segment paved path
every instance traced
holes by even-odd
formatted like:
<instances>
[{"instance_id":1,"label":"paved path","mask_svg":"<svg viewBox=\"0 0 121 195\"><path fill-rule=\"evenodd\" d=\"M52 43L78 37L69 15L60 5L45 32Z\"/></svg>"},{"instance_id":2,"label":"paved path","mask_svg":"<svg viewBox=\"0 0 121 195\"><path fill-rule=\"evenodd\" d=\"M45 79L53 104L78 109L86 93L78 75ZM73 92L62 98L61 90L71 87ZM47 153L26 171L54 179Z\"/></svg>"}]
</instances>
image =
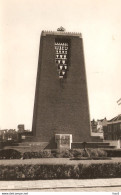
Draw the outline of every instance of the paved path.
<instances>
[{"instance_id":1,"label":"paved path","mask_svg":"<svg viewBox=\"0 0 121 195\"><path fill-rule=\"evenodd\" d=\"M32 192L116 192L114 193L118 192L116 193L120 192L121 194L121 187L96 187L88 188L90 187L87 187L83 188L63 188L49 189L40 189L32 190ZM19 192L21 192L20 190Z\"/></svg>"},{"instance_id":2,"label":"paved path","mask_svg":"<svg viewBox=\"0 0 121 195\"><path fill-rule=\"evenodd\" d=\"M107 163L121 163L121 157L116 157L118 158L111 158L111 161L110 159L104 160L71 160L68 158L45 158L29 159L4 159L0 160L0 165L17 165L15 164L19 165L23 165L27 164L28 165L39 164L43 165L48 164L54 165L56 164L58 165L63 164L70 165L75 164L73 165L84 164L89 164L93 163L96 164L100 163L98 164Z\"/></svg>"},{"instance_id":3,"label":"paved path","mask_svg":"<svg viewBox=\"0 0 121 195\"><path fill-rule=\"evenodd\" d=\"M7 190L21 190L26 191L24 190L33 191L89 191L112 191L111 189L115 189L113 191L117 192L115 191L121 192L121 178L113 178L111 179L87 179L81 180L77 179L53 180L43 180L25 181L0 181L0 191ZM104 189L106 190L103 190Z\"/></svg>"}]
</instances>

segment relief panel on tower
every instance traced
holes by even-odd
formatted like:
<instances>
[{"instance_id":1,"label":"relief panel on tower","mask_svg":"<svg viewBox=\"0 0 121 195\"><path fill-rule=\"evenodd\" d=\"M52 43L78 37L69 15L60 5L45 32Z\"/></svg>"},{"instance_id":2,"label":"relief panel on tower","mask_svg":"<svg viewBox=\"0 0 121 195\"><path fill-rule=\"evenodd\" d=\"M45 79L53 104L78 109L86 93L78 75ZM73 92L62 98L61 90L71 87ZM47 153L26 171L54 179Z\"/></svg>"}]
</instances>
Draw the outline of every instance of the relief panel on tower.
<instances>
[{"instance_id":1,"label":"relief panel on tower","mask_svg":"<svg viewBox=\"0 0 121 195\"><path fill-rule=\"evenodd\" d=\"M67 40L57 39L55 41L55 62L57 69L58 75L60 79L63 79L67 77L67 72L69 69L69 58L68 60L69 56L69 42Z\"/></svg>"}]
</instances>

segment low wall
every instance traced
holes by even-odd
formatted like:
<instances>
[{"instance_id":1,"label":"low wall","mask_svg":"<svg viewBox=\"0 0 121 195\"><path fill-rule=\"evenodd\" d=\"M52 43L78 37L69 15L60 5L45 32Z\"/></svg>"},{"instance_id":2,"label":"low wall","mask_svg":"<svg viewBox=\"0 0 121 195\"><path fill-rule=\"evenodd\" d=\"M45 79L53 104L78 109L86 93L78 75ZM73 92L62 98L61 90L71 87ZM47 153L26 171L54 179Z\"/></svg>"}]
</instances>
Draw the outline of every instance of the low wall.
<instances>
[{"instance_id":1,"label":"low wall","mask_svg":"<svg viewBox=\"0 0 121 195\"><path fill-rule=\"evenodd\" d=\"M103 140L104 143L109 142L110 146L115 146L117 148L121 148L121 140Z\"/></svg>"},{"instance_id":2,"label":"low wall","mask_svg":"<svg viewBox=\"0 0 121 195\"><path fill-rule=\"evenodd\" d=\"M109 143L97 142L87 142L86 144L86 148L101 148L101 146L105 147L104 146L106 147L109 146ZM84 142L74 142L71 144L71 148L74 149L80 149L84 148L83 143Z\"/></svg>"}]
</instances>

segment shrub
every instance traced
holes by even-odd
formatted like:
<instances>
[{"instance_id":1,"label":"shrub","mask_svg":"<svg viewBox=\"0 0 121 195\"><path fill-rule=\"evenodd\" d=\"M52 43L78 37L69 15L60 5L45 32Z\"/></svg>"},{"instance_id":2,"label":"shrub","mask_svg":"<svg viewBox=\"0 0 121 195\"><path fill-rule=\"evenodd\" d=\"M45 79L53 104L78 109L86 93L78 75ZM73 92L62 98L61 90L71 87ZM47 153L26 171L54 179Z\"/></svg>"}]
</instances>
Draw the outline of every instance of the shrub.
<instances>
[{"instance_id":1,"label":"shrub","mask_svg":"<svg viewBox=\"0 0 121 195\"><path fill-rule=\"evenodd\" d=\"M72 149L74 150L69 149L63 150L65 149L59 149L61 150L56 150L54 154L55 157L60 158L65 158L78 157L87 156L87 150L86 152L82 149Z\"/></svg>"},{"instance_id":2,"label":"shrub","mask_svg":"<svg viewBox=\"0 0 121 195\"><path fill-rule=\"evenodd\" d=\"M27 159L36 158L41 158L38 154L38 152L27 152L23 153L23 159Z\"/></svg>"},{"instance_id":3,"label":"shrub","mask_svg":"<svg viewBox=\"0 0 121 195\"><path fill-rule=\"evenodd\" d=\"M43 150L39 152L43 159L44 158L49 158L53 157L52 152L51 154L51 150Z\"/></svg>"},{"instance_id":4,"label":"shrub","mask_svg":"<svg viewBox=\"0 0 121 195\"><path fill-rule=\"evenodd\" d=\"M90 157L106 157L107 156L107 152L101 149L88 149L88 151L90 155Z\"/></svg>"},{"instance_id":5,"label":"shrub","mask_svg":"<svg viewBox=\"0 0 121 195\"><path fill-rule=\"evenodd\" d=\"M66 149L66 150L61 149L59 150L55 150L51 152L51 150L44 150L37 152L26 152L23 154L23 158L25 159L38 158L54 158L52 157L59 158L68 158L80 156L85 156L85 154L83 150L70 150Z\"/></svg>"},{"instance_id":6,"label":"shrub","mask_svg":"<svg viewBox=\"0 0 121 195\"><path fill-rule=\"evenodd\" d=\"M106 157L107 156L107 152L101 149L85 149L87 150L81 149L73 149L75 150L71 150L71 152L74 158L75 157Z\"/></svg>"},{"instance_id":7,"label":"shrub","mask_svg":"<svg viewBox=\"0 0 121 195\"><path fill-rule=\"evenodd\" d=\"M52 158L53 156L53 155L50 150L42 150L38 152L27 152L23 153L23 159L27 159L36 158Z\"/></svg>"},{"instance_id":8,"label":"shrub","mask_svg":"<svg viewBox=\"0 0 121 195\"><path fill-rule=\"evenodd\" d=\"M0 159L20 159L21 157L21 153L19 151L12 149L3 149L5 150L1 150L0 153Z\"/></svg>"},{"instance_id":9,"label":"shrub","mask_svg":"<svg viewBox=\"0 0 121 195\"><path fill-rule=\"evenodd\" d=\"M71 150L71 152L73 155L73 157L79 157L85 155L83 153L83 149L73 149L75 150Z\"/></svg>"},{"instance_id":10,"label":"shrub","mask_svg":"<svg viewBox=\"0 0 121 195\"><path fill-rule=\"evenodd\" d=\"M99 149L85 149L87 150L79 149L72 149L74 150L69 149L63 150L65 149L61 149L59 150L55 150L51 152L51 150L42 150L38 152L26 152L23 154L23 158L25 159L38 158L54 158L52 157L59 158L69 158L76 157L74 158L79 157L106 157L107 153L103 150Z\"/></svg>"},{"instance_id":11,"label":"shrub","mask_svg":"<svg viewBox=\"0 0 121 195\"><path fill-rule=\"evenodd\" d=\"M70 158L75 157L73 158L82 157L105 157L107 156L107 152L101 149L85 149L87 150L79 149L68 150L70 149L63 150L62 149L60 150L56 150L51 152L51 150L43 150L36 152L25 152L24 151L23 156L19 151L11 149L7 149L5 150L1 150L0 153L0 159L18 159L22 157L23 157L23 159L41 158L54 158L52 157L59 158Z\"/></svg>"},{"instance_id":12,"label":"shrub","mask_svg":"<svg viewBox=\"0 0 121 195\"><path fill-rule=\"evenodd\" d=\"M70 158L75 157L73 158L80 157L105 157L107 156L107 152L101 149L89 149L83 150L85 149L68 149L64 150L60 149L62 150L57 150L53 151L53 156L59 158Z\"/></svg>"},{"instance_id":13,"label":"shrub","mask_svg":"<svg viewBox=\"0 0 121 195\"><path fill-rule=\"evenodd\" d=\"M67 150L61 149L59 150L57 150L53 153L54 157L59 158L68 158L73 157L73 155L71 151L72 150L65 149Z\"/></svg>"}]
</instances>

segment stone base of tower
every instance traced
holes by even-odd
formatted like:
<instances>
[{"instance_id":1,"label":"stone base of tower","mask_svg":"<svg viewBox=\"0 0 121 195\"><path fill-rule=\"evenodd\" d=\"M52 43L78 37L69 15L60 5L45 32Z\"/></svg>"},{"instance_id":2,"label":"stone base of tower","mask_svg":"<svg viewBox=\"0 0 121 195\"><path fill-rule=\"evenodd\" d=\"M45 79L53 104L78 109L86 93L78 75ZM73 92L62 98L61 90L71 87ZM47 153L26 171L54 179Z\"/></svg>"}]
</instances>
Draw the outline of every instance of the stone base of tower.
<instances>
[{"instance_id":1,"label":"stone base of tower","mask_svg":"<svg viewBox=\"0 0 121 195\"><path fill-rule=\"evenodd\" d=\"M77 142L73 141L73 135L71 134L55 134L48 142L46 141L41 141L41 137L38 137L32 135L32 134L28 136L26 136L22 135L21 139L21 143L19 143L19 148L22 147L28 147L30 151L31 149L34 150L34 148L38 148L38 150L42 150L46 149L53 150L57 149L61 150L68 149L83 149L84 147L83 142L86 142L86 148L117 148L113 146L107 141L107 142L102 139L99 139L101 138L97 136L97 137L90 136L90 141L87 141L83 140L79 142Z\"/></svg>"},{"instance_id":2,"label":"stone base of tower","mask_svg":"<svg viewBox=\"0 0 121 195\"><path fill-rule=\"evenodd\" d=\"M77 142L73 142L72 138L73 136L69 134L57 134L48 142L46 142L40 141L40 137L36 137L31 135L27 136L25 134L25 136L23 135L20 141L17 145L18 146L7 146L3 148L5 149L14 149L25 152L29 151L33 151L48 150L54 150L75 149L83 149L84 147L84 141ZM96 148L109 149L113 149L118 148L115 144L115 146L110 143L110 140L108 141L100 139L100 137L91 137L92 140L87 142L86 141L85 147L88 148Z\"/></svg>"}]
</instances>

